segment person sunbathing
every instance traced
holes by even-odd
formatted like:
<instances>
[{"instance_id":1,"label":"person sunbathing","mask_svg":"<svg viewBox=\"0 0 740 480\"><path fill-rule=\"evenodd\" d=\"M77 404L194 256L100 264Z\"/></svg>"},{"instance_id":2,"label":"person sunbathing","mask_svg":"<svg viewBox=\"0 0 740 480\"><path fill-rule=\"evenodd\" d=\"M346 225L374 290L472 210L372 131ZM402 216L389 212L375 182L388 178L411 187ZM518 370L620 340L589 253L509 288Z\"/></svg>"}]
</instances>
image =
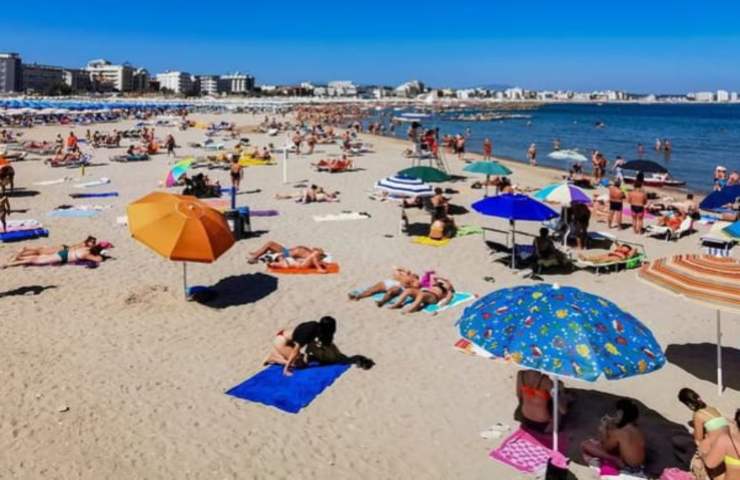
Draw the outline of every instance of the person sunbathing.
<instances>
[{"instance_id":1,"label":"person sunbathing","mask_svg":"<svg viewBox=\"0 0 740 480\"><path fill-rule=\"evenodd\" d=\"M382 292L384 295L382 299L376 302L379 307L382 306L393 298L397 296L406 288L419 288L420 284L418 275L405 268L398 267L394 267L391 277L375 284L361 291L352 292L348 295L350 300L358 300L369 297Z\"/></svg>"},{"instance_id":2,"label":"person sunbathing","mask_svg":"<svg viewBox=\"0 0 740 480\"><path fill-rule=\"evenodd\" d=\"M536 433L549 433L553 431L552 401L551 392L554 388L554 384L548 375L534 370L522 370L517 373L516 392L519 404L515 413L515 418L520 421L523 428ZM568 395L564 388L563 383L559 382L558 412L561 417L567 414ZM562 428L562 422L559 422L559 427Z\"/></svg>"},{"instance_id":3,"label":"person sunbathing","mask_svg":"<svg viewBox=\"0 0 740 480\"><path fill-rule=\"evenodd\" d=\"M606 263L624 261L638 255L637 249L626 244L615 243L616 246L614 250L603 254L591 255L579 255L579 259L595 263Z\"/></svg>"},{"instance_id":4,"label":"person sunbathing","mask_svg":"<svg viewBox=\"0 0 740 480\"><path fill-rule=\"evenodd\" d=\"M454 287L449 280L439 277L438 276L428 288L406 288L400 295L396 302L391 308L396 309L402 309L407 301L411 298L411 302L406 309L401 312L404 314L409 314L417 312L427 306L432 305L445 306L453 299L455 292Z\"/></svg>"},{"instance_id":5,"label":"person sunbathing","mask_svg":"<svg viewBox=\"0 0 740 480\"><path fill-rule=\"evenodd\" d=\"M288 248L276 242L270 241L254 252L250 252L248 263L255 264L264 256L270 268L312 268L316 269L318 273L326 273L326 254L322 249L299 246Z\"/></svg>"},{"instance_id":6,"label":"person sunbathing","mask_svg":"<svg viewBox=\"0 0 740 480\"><path fill-rule=\"evenodd\" d=\"M51 254L47 254L33 255L10 261L2 267L5 268L20 266L34 266L63 265L71 263L84 262L89 262L96 265L103 262L106 257L101 253L103 249L99 244L92 247L86 247L75 249L63 249Z\"/></svg>"},{"instance_id":7,"label":"person sunbathing","mask_svg":"<svg viewBox=\"0 0 740 480\"><path fill-rule=\"evenodd\" d=\"M307 357L303 350L317 341L321 346L333 344L333 338L336 331L336 321L331 317L326 316L317 321L304 322L291 329L282 329L278 331L273 341L271 351L263 361L264 365L272 364L283 365L283 374L288 376L292 375L292 369L307 366Z\"/></svg>"},{"instance_id":8,"label":"person sunbathing","mask_svg":"<svg viewBox=\"0 0 740 480\"><path fill-rule=\"evenodd\" d=\"M309 188L298 193L286 194L275 194L275 199L295 199L297 203L306 203L337 202L339 201L338 196L339 192L327 192L321 187L312 184Z\"/></svg>"},{"instance_id":9,"label":"person sunbathing","mask_svg":"<svg viewBox=\"0 0 740 480\"><path fill-rule=\"evenodd\" d=\"M589 464L598 464L604 460L614 464L621 470L637 473L641 472L646 460L646 439L636 424L639 414L638 408L633 401L623 398L616 402L616 414L612 416L607 415L602 418L598 438L585 441L581 445L582 458Z\"/></svg>"},{"instance_id":10,"label":"person sunbathing","mask_svg":"<svg viewBox=\"0 0 740 480\"><path fill-rule=\"evenodd\" d=\"M445 213L444 207L436 207L428 236L431 240L440 240L452 238L454 237L457 229L454 220L450 216Z\"/></svg>"},{"instance_id":11,"label":"person sunbathing","mask_svg":"<svg viewBox=\"0 0 740 480\"><path fill-rule=\"evenodd\" d=\"M321 160L317 163L312 165L316 167L317 171L323 171L334 172L346 170L353 168L353 164L352 160L347 158L344 154L341 159Z\"/></svg>"},{"instance_id":12,"label":"person sunbathing","mask_svg":"<svg viewBox=\"0 0 740 480\"><path fill-rule=\"evenodd\" d=\"M675 210L672 215L665 215L657 218L657 225L667 227L673 231L676 231L681 225L686 217L684 213L679 210Z\"/></svg>"},{"instance_id":13,"label":"person sunbathing","mask_svg":"<svg viewBox=\"0 0 740 480\"><path fill-rule=\"evenodd\" d=\"M28 246L24 247L13 257L15 260L42 255L51 255L63 250L75 250L85 248L89 248L97 244L97 239L93 236L88 236L86 239L79 243L70 245L36 246Z\"/></svg>"},{"instance_id":14,"label":"person sunbathing","mask_svg":"<svg viewBox=\"0 0 740 480\"><path fill-rule=\"evenodd\" d=\"M700 454L706 466L711 470L720 469L724 465L725 471L724 480L740 480L740 435L737 430L740 429L740 408L735 413L735 419L736 429L733 431L728 430L715 441L709 449L700 449Z\"/></svg>"}]
</instances>

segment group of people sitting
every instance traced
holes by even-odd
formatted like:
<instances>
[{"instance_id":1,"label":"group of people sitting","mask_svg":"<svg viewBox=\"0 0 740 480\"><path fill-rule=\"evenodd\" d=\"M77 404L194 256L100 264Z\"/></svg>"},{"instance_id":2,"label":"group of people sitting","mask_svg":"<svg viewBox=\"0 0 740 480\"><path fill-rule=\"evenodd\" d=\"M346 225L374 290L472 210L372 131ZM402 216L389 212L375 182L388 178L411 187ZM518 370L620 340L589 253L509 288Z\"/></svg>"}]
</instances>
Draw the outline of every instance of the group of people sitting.
<instances>
[{"instance_id":1,"label":"group of people sitting","mask_svg":"<svg viewBox=\"0 0 740 480\"><path fill-rule=\"evenodd\" d=\"M183 175L180 180L185 186L182 195L194 196L197 198L216 198L221 196L221 186L219 182L211 180L208 176L201 173L199 173L191 177Z\"/></svg>"},{"instance_id":2,"label":"group of people sitting","mask_svg":"<svg viewBox=\"0 0 740 480\"><path fill-rule=\"evenodd\" d=\"M403 314L415 313L430 305L444 306L451 302L454 297L455 291L454 287L448 279L439 276L433 271L426 272L421 276L407 269L395 266L390 277L363 290L352 292L348 295L350 300L358 300L380 294L384 295L375 302L379 308L393 301L391 308L396 309L402 309Z\"/></svg>"},{"instance_id":3,"label":"group of people sitting","mask_svg":"<svg viewBox=\"0 0 740 480\"><path fill-rule=\"evenodd\" d=\"M269 267L274 269L297 268L306 268L315 269L317 273L327 273L328 255L323 249L314 247L298 246L290 248L273 241L270 241L258 249L250 253L247 263L256 264L261 260L266 263Z\"/></svg>"},{"instance_id":4,"label":"group of people sitting","mask_svg":"<svg viewBox=\"0 0 740 480\"><path fill-rule=\"evenodd\" d=\"M35 266L62 265L78 263L85 263L94 266L109 258L106 251L114 246L108 242L98 241L94 236L88 236L84 241L71 245L44 246L24 247L9 258L2 268L21 266Z\"/></svg>"},{"instance_id":5,"label":"group of people sitting","mask_svg":"<svg viewBox=\"0 0 740 480\"><path fill-rule=\"evenodd\" d=\"M91 133L88 129L86 137L87 141L95 148L108 147L119 147L122 139L122 134L118 130L114 130L111 134L101 132L97 130Z\"/></svg>"},{"instance_id":6,"label":"group of people sitting","mask_svg":"<svg viewBox=\"0 0 740 480\"><path fill-rule=\"evenodd\" d=\"M275 198L281 200L294 200L298 203L304 203L339 202L339 191L330 192L319 186L312 184L310 187L299 192L286 194L275 194Z\"/></svg>"}]
</instances>

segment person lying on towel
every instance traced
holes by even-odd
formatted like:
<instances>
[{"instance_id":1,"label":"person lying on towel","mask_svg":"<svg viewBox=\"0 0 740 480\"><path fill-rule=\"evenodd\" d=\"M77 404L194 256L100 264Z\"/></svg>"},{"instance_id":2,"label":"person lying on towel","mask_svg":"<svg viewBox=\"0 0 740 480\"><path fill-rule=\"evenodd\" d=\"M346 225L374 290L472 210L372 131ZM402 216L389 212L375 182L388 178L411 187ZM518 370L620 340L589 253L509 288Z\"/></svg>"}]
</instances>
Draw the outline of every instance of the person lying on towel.
<instances>
[{"instance_id":1,"label":"person lying on towel","mask_svg":"<svg viewBox=\"0 0 740 480\"><path fill-rule=\"evenodd\" d=\"M299 193L281 194L275 194L275 199L292 199L299 203L305 203L338 202L338 191L332 192L328 192L322 187L315 185L311 185L310 188L306 189Z\"/></svg>"},{"instance_id":2,"label":"person lying on towel","mask_svg":"<svg viewBox=\"0 0 740 480\"><path fill-rule=\"evenodd\" d=\"M406 288L401 294L395 304L390 307L394 309L399 309L403 308L407 300L411 299L411 302L406 309L402 311L403 315L417 312L429 305L437 305L441 307L451 302L454 297L455 291L454 287L449 280L436 276L428 287L418 288Z\"/></svg>"},{"instance_id":3,"label":"person lying on towel","mask_svg":"<svg viewBox=\"0 0 740 480\"><path fill-rule=\"evenodd\" d=\"M359 291L350 292L349 297L350 300L358 300L372 296L378 293L383 293L384 297L376 302L379 307L382 306L393 298L399 295L406 288L419 288L420 284L420 279L418 275L407 269L400 267L393 267L393 272L390 277L363 290Z\"/></svg>"},{"instance_id":4,"label":"person lying on towel","mask_svg":"<svg viewBox=\"0 0 740 480\"><path fill-rule=\"evenodd\" d=\"M274 241L269 241L259 249L251 253L247 263L255 264L263 257L270 268L312 268L316 269L318 273L326 273L326 253L321 249L302 246L297 246L292 248L288 248Z\"/></svg>"},{"instance_id":5,"label":"person lying on towel","mask_svg":"<svg viewBox=\"0 0 740 480\"><path fill-rule=\"evenodd\" d=\"M88 236L86 239L79 243L70 245L66 245L28 246L22 248L13 258L17 260L18 259L42 255L51 255L65 249L70 250L75 250L83 248L89 248L98 244L97 239L93 236ZM102 248L110 248L107 244Z\"/></svg>"},{"instance_id":6,"label":"person lying on towel","mask_svg":"<svg viewBox=\"0 0 740 480\"><path fill-rule=\"evenodd\" d=\"M103 253L104 248L101 244L97 244L91 247L82 247L73 249L69 248L63 248L51 254L45 254L29 255L12 259L2 267L5 268L20 266L37 266L60 265L81 262L88 262L95 265L101 263L107 258Z\"/></svg>"}]
</instances>

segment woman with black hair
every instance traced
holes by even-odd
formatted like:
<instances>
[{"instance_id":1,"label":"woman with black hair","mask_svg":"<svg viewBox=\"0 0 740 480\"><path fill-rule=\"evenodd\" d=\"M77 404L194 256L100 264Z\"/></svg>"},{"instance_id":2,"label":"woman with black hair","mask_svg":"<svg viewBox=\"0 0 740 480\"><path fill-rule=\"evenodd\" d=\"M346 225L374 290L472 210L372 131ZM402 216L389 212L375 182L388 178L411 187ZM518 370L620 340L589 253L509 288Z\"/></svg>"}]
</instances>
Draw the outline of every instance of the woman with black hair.
<instances>
[{"instance_id":1,"label":"woman with black hair","mask_svg":"<svg viewBox=\"0 0 740 480\"><path fill-rule=\"evenodd\" d=\"M706 405L702 398L694 390L687 388L682 388L679 392L678 397L679 401L685 405L693 412L692 423L694 429L693 434L694 439L698 445L705 441L710 444L719 436L729 432L729 422L717 408Z\"/></svg>"},{"instance_id":2,"label":"woman with black hair","mask_svg":"<svg viewBox=\"0 0 740 480\"><path fill-rule=\"evenodd\" d=\"M646 460L646 439L636 424L639 414L638 406L630 399L622 398L616 402L616 413L612 416L606 415L602 418L599 430L599 438L587 440L581 444L581 450L584 460L590 465L597 465L604 461L614 464L621 470L632 472L641 472Z\"/></svg>"},{"instance_id":3,"label":"woman with black hair","mask_svg":"<svg viewBox=\"0 0 740 480\"><path fill-rule=\"evenodd\" d=\"M322 346L332 345L337 323L333 317L325 316L318 321L303 322L292 329L282 329L276 334L270 354L264 360L263 364L276 364L284 366L283 371L284 375L292 375L291 369L306 366L305 349L310 345L316 343Z\"/></svg>"}]
</instances>

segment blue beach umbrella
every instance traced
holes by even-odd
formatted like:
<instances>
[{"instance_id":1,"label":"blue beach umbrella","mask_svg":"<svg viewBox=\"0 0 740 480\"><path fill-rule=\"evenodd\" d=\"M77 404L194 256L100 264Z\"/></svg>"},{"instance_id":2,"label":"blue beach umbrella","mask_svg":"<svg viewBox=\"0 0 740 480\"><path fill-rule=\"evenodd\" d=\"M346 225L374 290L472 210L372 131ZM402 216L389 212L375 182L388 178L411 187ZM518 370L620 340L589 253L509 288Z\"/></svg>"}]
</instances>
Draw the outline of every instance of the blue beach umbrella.
<instances>
[{"instance_id":1,"label":"blue beach umbrella","mask_svg":"<svg viewBox=\"0 0 740 480\"><path fill-rule=\"evenodd\" d=\"M734 185L730 186L727 186L718 191L713 192L709 195L700 203L699 208L706 210L714 210L722 208L726 205L734 203L740 196L740 185Z\"/></svg>"},{"instance_id":2,"label":"blue beach umbrella","mask_svg":"<svg viewBox=\"0 0 740 480\"><path fill-rule=\"evenodd\" d=\"M557 377L565 377L594 382L602 375L611 381L651 372L660 369L666 361L663 351L650 330L636 318L608 300L575 288L545 284L497 290L483 297L465 309L457 324L461 336L494 358L506 360L524 368L536 370ZM553 378L555 389L552 418L557 422L557 378ZM555 423L553 442L557 451L557 423Z\"/></svg>"},{"instance_id":3,"label":"blue beach umbrella","mask_svg":"<svg viewBox=\"0 0 740 480\"><path fill-rule=\"evenodd\" d=\"M736 239L740 239L740 221L736 221L723 229L723 232L732 237Z\"/></svg>"},{"instance_id":4,"label":"blue beach umbrella","mask_svg":"<svg viewBox=\"0 0 740 480\"><path fill-rule=\"evenodd\" d=\"M485 198L472 204L472 208L479 213L484 215L497 217L506 219L510 221L512 230L512 252L511 267L515 268L515 232L515 221L545 221L557 217L559 214L546 204L522 194L516 194L508 193L504 194Z\"/></svg>"}]
</instances>

